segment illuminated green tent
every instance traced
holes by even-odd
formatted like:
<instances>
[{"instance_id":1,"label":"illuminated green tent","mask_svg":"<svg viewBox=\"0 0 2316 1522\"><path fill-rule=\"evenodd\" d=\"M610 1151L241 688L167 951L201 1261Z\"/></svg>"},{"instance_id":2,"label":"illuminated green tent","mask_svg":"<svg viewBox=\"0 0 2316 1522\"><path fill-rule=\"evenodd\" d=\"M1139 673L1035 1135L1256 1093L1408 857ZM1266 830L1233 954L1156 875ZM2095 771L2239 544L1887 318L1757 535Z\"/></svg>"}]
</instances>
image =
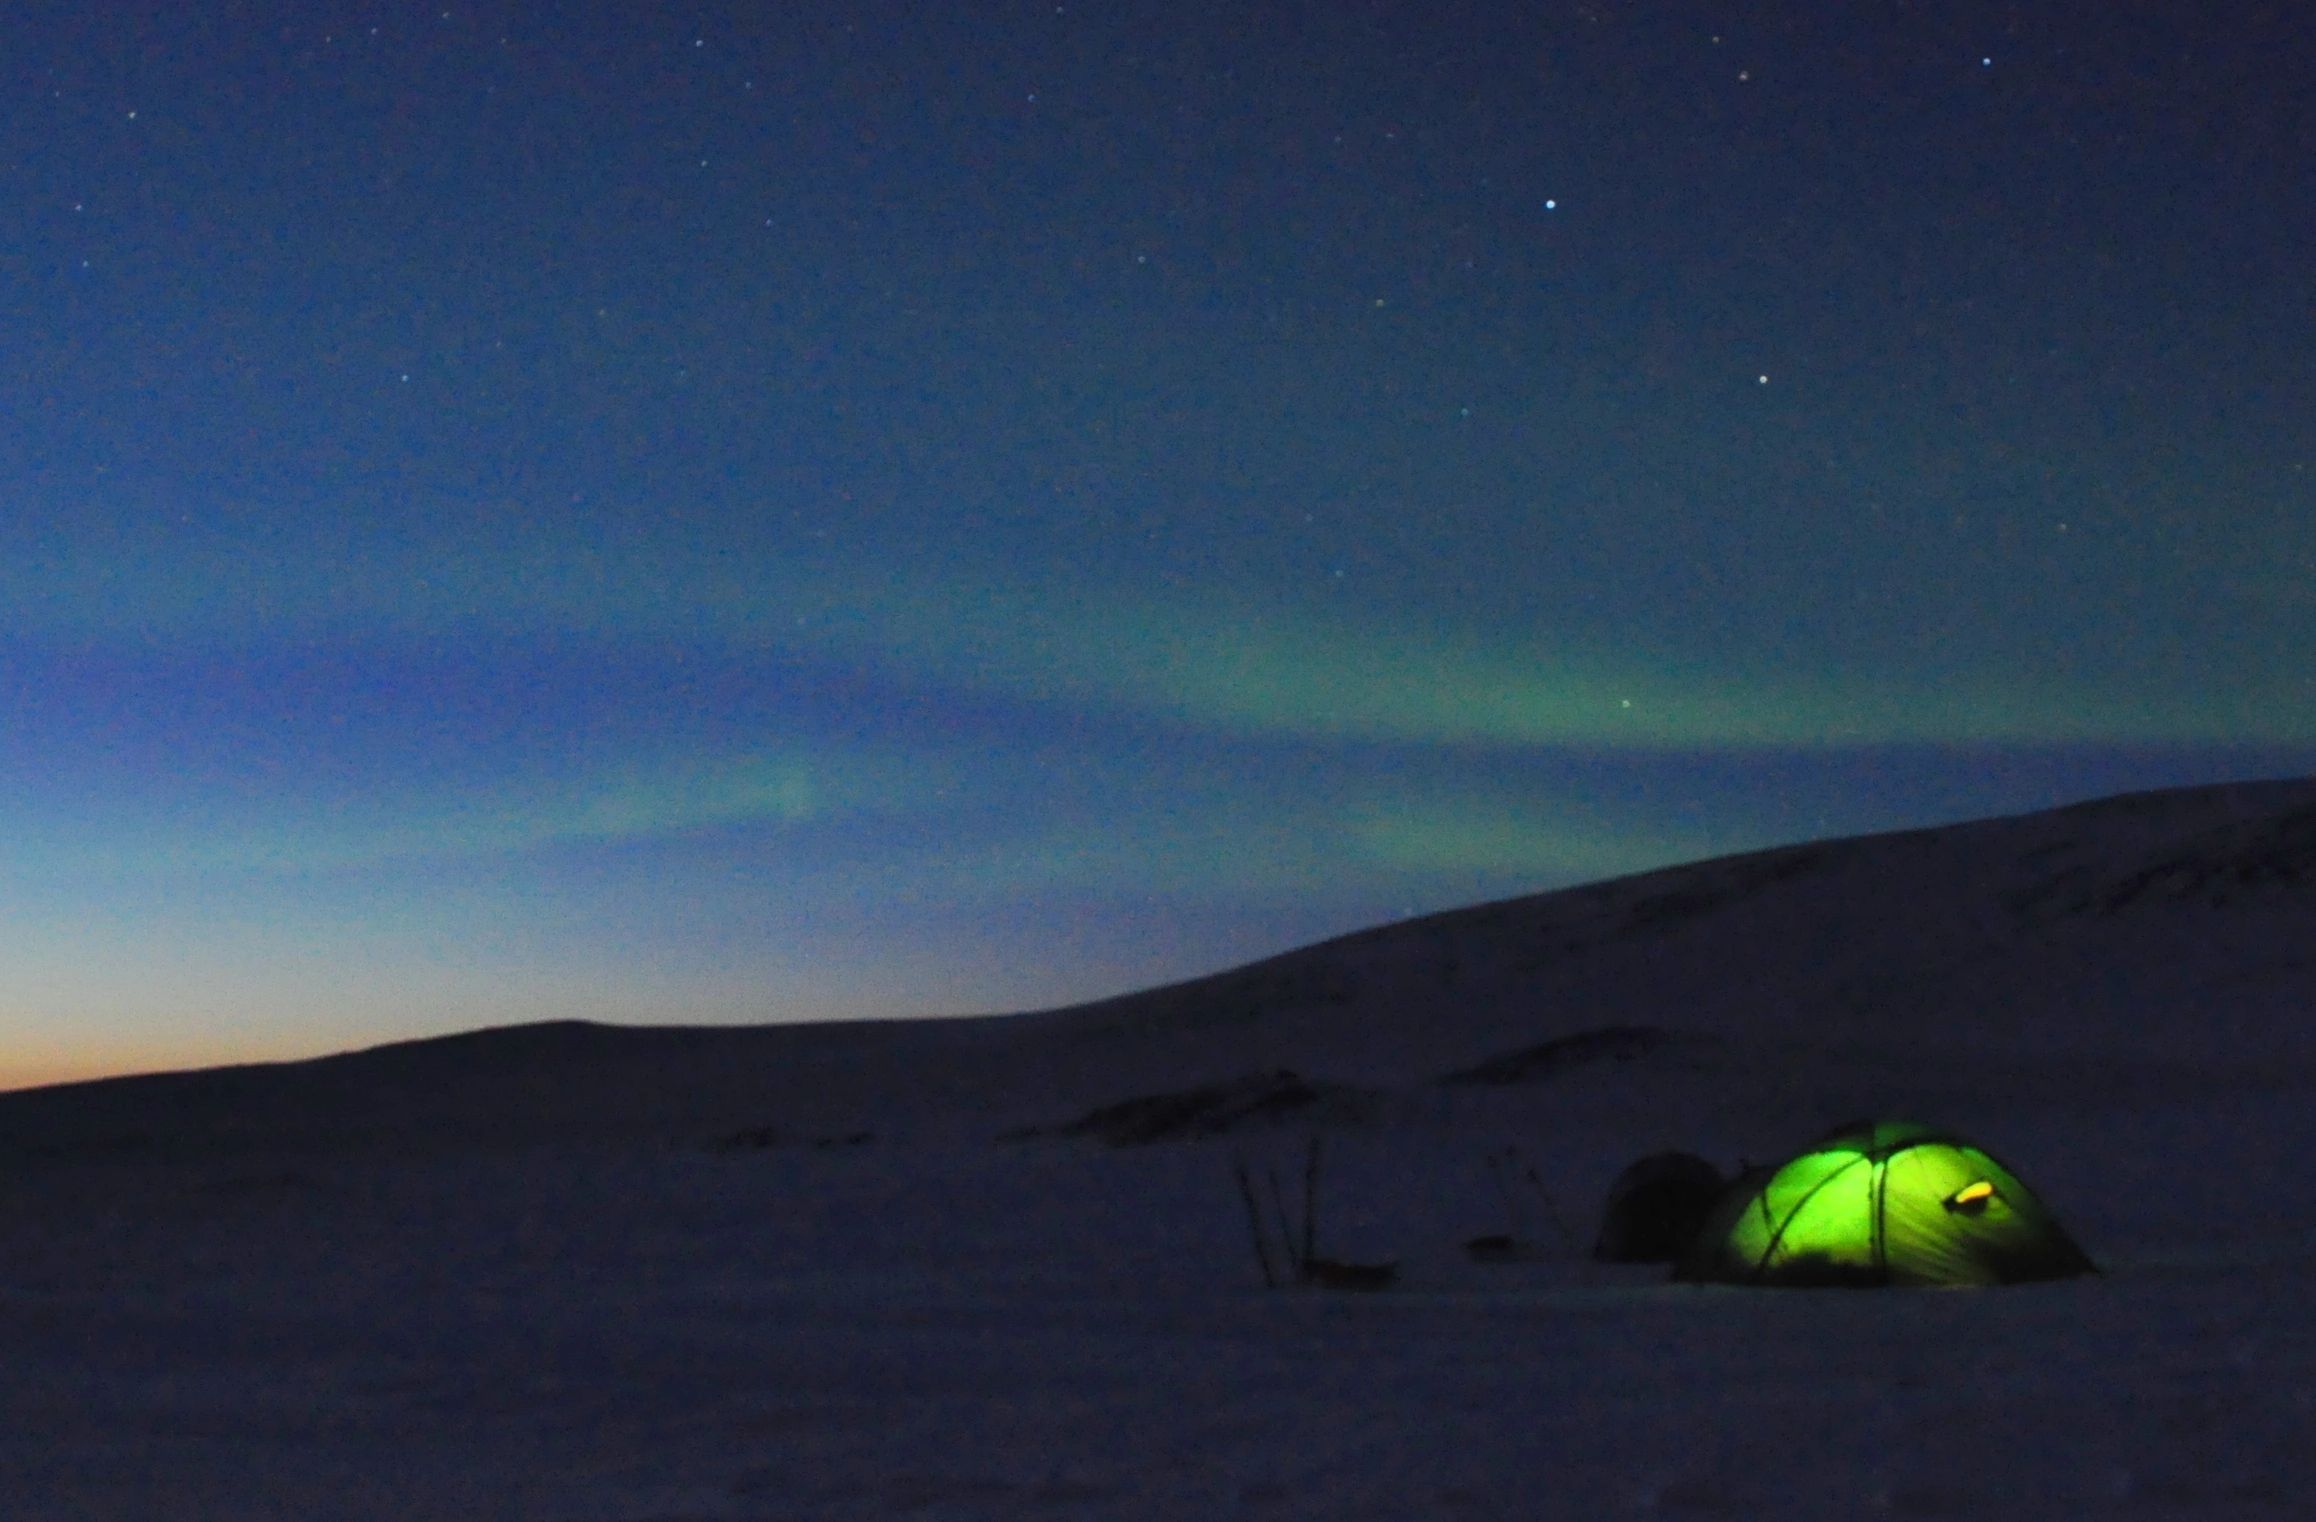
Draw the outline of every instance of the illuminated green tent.
<instances>
[{"instance_id":1,"label":"illuminated green tent","mask_svg":"<svg viewBox=\"0 0 2316 1522\"><path fill-rule=\"evenodd\" d=\"M2095 1272L2095 1266L2016 1176L1981 1148L1949 1133L1907 1122L1860 1122L1839 1129L1780 1165L1747 1173L1718 1200L1675 1273L1678 1278L1757 1285L1986 1285L2038 1281Z\"/></svg>"}]
</instances>

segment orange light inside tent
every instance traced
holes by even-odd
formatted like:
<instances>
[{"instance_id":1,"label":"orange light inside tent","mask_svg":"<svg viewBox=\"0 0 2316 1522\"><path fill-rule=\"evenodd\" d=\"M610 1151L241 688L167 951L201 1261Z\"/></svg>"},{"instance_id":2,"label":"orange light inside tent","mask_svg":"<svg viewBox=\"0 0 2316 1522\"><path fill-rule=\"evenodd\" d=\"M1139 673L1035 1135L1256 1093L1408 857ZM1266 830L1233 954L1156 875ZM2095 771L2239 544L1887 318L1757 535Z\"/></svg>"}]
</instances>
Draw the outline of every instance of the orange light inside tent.
<instances>
[{"instance_id":1,"label":"orange light inside tent","mask_svg":"<svg viewBox=\"0 0 2316 1522\"><path fill-rule=\"evenodd\" d=\"M1990 1181L1980 1180L1966 1186L1949 1197L1945 1202L1946 1209L1951 1212L1973 1216L1983 1213L1996 1192Z\"/></svg>"}]
</instances>

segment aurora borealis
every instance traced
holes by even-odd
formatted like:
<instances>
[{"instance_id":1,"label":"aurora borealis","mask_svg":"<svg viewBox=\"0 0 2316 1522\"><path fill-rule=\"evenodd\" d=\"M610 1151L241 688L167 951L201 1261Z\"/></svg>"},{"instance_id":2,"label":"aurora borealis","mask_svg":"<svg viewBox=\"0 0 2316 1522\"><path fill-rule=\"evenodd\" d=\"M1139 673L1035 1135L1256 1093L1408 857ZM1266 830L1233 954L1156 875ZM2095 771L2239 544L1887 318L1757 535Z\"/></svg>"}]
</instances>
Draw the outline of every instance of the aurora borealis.
<instances>
[{"instance_id":1,"label":"aurora borealis","mask_svg":"<svg viewBox=\"0 0 2316 1522\"><path fill-rule=\"evenodd\" d=\"M2316 766L2316 500L2311 493L2309 52L2289 16L2086 5L1811 6L1256 4L1213 14L1147 4L286 5L27 7L11 22L0 432L0 1082L284 1054L520 1019L773 1020L1012 1009L1127 990L1398 916L1756 845Z\"/></svg>"}]
</instances>

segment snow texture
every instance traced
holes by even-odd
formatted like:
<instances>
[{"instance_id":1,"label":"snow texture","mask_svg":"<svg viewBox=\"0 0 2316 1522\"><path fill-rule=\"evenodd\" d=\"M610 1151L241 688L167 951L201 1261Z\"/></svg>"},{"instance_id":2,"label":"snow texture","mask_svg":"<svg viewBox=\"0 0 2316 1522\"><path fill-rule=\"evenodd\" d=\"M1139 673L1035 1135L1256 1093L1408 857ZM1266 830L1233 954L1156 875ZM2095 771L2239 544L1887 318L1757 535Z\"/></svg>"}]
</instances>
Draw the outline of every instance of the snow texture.
<instances>
[{"instance_id":1,"label":"snow texture","mask_svg":"<svg viewBox=\"0 0 2316 1522\"><path fill-rule=\"evenodd\" d=\"M2009 820L1776 851L1390 926L1201 981L1071 1011L906 1025L631 1030L567 1024L475 1033L307 1063L113 1081L0 1096L0 1516L17 1519L497 1518L565 1522L746 1518L2294 1517L2316 1507L2316 782L2146 795ZM1690 1287L1584 1256L1602 1196L1624 1163L1667 1148L1762 1161L1858 1115L1907 1116L1961 1129L2006 1159L2107 1270L2099 1278L1987 1292L1762 1291ZM1234 1164L1297 1212L1306 1144L1326 1135L1316 1230L1328 1255L1402 1264L1396 1288L1371 1295L1262 1287ZM1534 1249L1476 1261L1463 1242L1508 1235Z\"/></svg>"}]
</instances>

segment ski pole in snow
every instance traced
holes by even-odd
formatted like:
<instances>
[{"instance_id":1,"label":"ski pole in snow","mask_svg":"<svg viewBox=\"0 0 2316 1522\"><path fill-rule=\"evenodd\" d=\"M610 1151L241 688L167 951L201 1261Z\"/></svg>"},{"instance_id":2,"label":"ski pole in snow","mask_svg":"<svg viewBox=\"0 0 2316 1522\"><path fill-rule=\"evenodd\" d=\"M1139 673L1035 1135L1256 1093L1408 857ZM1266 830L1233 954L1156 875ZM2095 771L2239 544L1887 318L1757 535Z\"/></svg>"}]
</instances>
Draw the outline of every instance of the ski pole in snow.
<instances>
[{"instance_id":1,"label":"ski pole in snow","mask_svg":"<svg viewBox=\"0 0 2316 1522\"><path fill-rule=\"evenodd\" d=\"M1279 1277L1273 1265L1262 1222L1260 1206L1244 1157L1233 1157L1234 1171L1246 1210L1250 1232L1266 1289L1276 1289L1279 1284Z\"/></svg>"}]
</instances>

